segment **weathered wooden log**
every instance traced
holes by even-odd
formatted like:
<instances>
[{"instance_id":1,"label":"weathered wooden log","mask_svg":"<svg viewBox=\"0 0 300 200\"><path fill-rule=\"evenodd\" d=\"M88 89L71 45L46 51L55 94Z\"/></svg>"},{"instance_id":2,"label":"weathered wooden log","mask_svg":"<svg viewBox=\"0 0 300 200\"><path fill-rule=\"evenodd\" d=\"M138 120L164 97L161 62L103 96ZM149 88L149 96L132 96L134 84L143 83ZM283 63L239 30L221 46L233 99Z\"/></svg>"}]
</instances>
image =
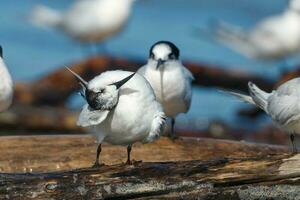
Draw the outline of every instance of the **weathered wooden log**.
<instances>
[{"instance_id":1,"label":"weathered wooden log","mask_svg":"<svg viewBox=\"0 0 300 200\"><path fill-rule=\"evenodd\" d=\"M70 137L59 136L43 137L9 137L0 139L0 164L5 166L5 162L9 163L12 169L14 165L19 166L21 162L25 167L35 164L45 165L44 170L56 170L56 172L38 173L0 173L0 199L201 199L229 199L233 200L276 199L300 199L300 154L294 154L286 153L286 148L275 146L250 144L218 140L179 140L174 142L164 139L151 144L133 146L133 158L138 159L142 158L144 162L136 162L131 167L120 163L112 165L106 165L96 169L88 168L93 159L96 146L90 136L76 136ZM113 160L120 155L120 148L106 145L103 149L103 159ZM55 164L63 167L52 169ZM109 153L104 151L109 149Z\"/></svg>"},{"instance_id":2,"label":"weathered wooden log","mask_svg":"<svg viewBox=\"0 0 300 200\"><path fill-rule=\"evenodd\" d=\"M95 138L90 135L55 135L51 136L9 136L0 138L0 172L42 172L62 170L68 170L76 168L81 168L88 167L94 162L97 146ZM226 140L183 138L173 141L163 137L156 142L147 144L134 144L132 152L132 158L136 160L142 160L146 162L173 161L203 159L210 159L216 157L231 157L231 158L259 156L284 153L289 151L288 147L272 145L244 143ZM101 159L104 163L109 165L121 163L126 160L126 147L108 145L104 144L102 150Z\"/></svg>"},{"instance_id":3,"label":"weathered wooden log","mask_svg":"<svg viewBox=\"0 0 300 200\"><path fill-rule=\"evenodd\" d=\"M80 87L72 75L62 66L60 69L42 78L30 83L20 83L16 84L15 99L19 103L35 105L63 105L68 97ZM256 83L266 89L272 88L272 81L266 79L255 75L244 72L238 71L221 69L214 66L198 63L191 63L187 62L185 64L194 75L195 79L194 84L199 86L214 87L220 87L230 89L247 91L247 82L250 80ZM130 61L125 59L104 57L94 57L76 64L67 65L84 78L89 80L96 75L104 71L109 70L124 69L122 70L136 71L145 62L141 61Z\"/></svg>"}]
</instances>

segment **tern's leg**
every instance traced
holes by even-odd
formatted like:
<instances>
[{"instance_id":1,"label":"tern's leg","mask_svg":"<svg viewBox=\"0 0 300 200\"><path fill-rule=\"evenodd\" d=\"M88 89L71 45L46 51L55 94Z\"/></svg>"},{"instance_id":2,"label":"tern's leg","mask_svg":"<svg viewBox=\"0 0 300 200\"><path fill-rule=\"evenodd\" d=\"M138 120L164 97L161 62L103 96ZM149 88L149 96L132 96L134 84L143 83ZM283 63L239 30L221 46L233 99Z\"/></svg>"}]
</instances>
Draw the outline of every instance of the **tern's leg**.
<instances>
[{"instance_id":1,"label":"tern's leg","mask_svg":"<svg viewBox=\"0 0 300 200\"><path fill-rule=\"evenodd\" d=\"M127 148L127 159L126 163L127 165L131 165L132 163L130 159L131 149L132 151L132 145L128 145Z\"/></svg>"},{"instance_id":2,"label":"tern's leg","mask_svg":"<svg viewBox=\"0 0 300 200\"><path fill-rule=\"evenodd\" d=\"M95 168L100 167L99 158L102 148L101 147L101 143L100 143L97 148L96 160L95 161L94 165L91 167Z\"/></svg>"},{"instance_id":3,"label":"tern's leg","mask_svg":"<svg viewBox=\"0 0 300 200\"><path fill-rule=\"evenodd\" d=\"M294 141L295 139L295 135L294 134L290 134L290 138L292 145L293 151L292 149L293 153L297 153L297 149Z\"/></svg>"},{"instance_id":4,"label":"tern's leg","mask_svg":"<svg viewBox=\"0 0 300 200\"><path fill-rule=\"evenodd\" d=\"M171 131L169 135L169 136L172 140L176 139L175 132L175 128L174 130L175 124L175 118L171 118Z\"/></svg>"}]
</instances>

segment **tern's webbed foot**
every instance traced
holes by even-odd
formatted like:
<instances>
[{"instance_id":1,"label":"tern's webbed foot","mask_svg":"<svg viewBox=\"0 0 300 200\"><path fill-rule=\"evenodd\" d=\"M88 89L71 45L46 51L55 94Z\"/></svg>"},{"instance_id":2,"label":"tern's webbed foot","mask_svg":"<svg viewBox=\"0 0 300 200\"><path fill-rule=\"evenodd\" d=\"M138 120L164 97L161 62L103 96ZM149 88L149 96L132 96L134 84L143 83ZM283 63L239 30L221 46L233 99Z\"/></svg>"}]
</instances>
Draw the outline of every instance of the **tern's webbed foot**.
<instances>
[{"instance_id":1,"label":"tern's webbed foot","mask_svg":"<svg viewBox=\"0 0 300 200\"><path fill-rule=\"evenodd\" d=\"M174 141L179 138L179 137L173 134L170 134L169 137L172 141Z\"/></svg>"},{"instance_id":2,"label":"tern's webbed foot","mask_svg":"<svg viewBox=\"0 0 300 200\"><path fill-rule=\"evenodd\" d=\"M134 165L144 162L141 160L137 160L139 161L134 160L130 160L130 161L127 160L125 164L126 165Z\"/></svg>"},{"instance_id":3,"label":"tern's webbed foot","mask_svg":"<svg viewBox=\"0 0 300 200\"><path fill-rule=\"evenodd\" d=\"M127 160L125 164L126 165L133 165L133 162L129 160Z\"/></svg>"},{"instance_id":4,"label":"tern's webbed foot","mask_svg":"<svg viewBox=\"0 0 300 200\"><path fill-rule=\"evenodd\" d=\"M98 163L100 162L95 162L92 166L91 168L99 168L105 165L103 164Z\"/></svg>"},{"instance_id":5,"label":"tern's webbed foot","mask_svg":"<svg viewBox=\"0 0 300 200\"><path fill-rule=\"evenodd\" d=\"M176 134L172 133L170 133L166 136L173 141L174 141L180 137L176 136Z\"/></svg>"}]
</instances>

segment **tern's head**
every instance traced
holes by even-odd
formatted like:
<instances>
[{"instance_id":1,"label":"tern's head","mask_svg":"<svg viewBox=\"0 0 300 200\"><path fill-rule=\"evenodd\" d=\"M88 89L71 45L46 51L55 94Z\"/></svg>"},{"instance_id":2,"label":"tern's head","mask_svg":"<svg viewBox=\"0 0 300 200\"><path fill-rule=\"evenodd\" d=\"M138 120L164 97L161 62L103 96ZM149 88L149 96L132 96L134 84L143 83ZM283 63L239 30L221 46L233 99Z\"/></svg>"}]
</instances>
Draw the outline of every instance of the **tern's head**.
<instances>
[{"instance_id":1,"label":"tern's head","mask_svg":"<svg viewBox=\"0 0 300 200\"><path fill-rule=\"evenodd\" d=\"M156 43L150 48L149 57L150 60L156 62L156 69L171 61L177 61L179 58L180 52L176 45L168 41L160 41Z\"/></svg>"},{"instance_id":2,"label":"tern's head","mask_svg":"<svg viewBox=\"0 0 300 200\"><path fill-rule=\"evenodd\" d=\"M82 78L77 74L68 68L67 69L74 75L81 85L83 89L83 91L81 94L85 99L89 105L93 110L110 110L116 106L118 102L119 94L119 89L136 74L134 73L127 77L121 80L112 83L106 84L99 84L98 85L97 80L93 80L89 82L89 83Z\"/></svg>"}]
</instances>

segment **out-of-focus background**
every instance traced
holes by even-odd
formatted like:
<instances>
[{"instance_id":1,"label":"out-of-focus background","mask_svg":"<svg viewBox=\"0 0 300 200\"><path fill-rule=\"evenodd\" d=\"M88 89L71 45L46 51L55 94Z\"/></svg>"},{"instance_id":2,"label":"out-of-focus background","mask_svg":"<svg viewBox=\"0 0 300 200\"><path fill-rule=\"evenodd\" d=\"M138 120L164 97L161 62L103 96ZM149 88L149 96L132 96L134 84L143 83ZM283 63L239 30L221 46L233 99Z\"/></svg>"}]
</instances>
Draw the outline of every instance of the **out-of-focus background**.
<instances>
[{"instance_id":1,"label":"out-of-focus background","mask_svg":"<svg viewBox=\"0 0 300 200\"><path fill-rule=\"evenodd\" d=\"M133 61L137 60L146 63L150 46L158 40L168 40L173 42L181 49L181 60L208 66L214 69L230 70L262 79L275 84L287 71L291 71L297 68L297 56L283 60L268 62L260 62L246 57L226 47L198 30L206 30L213 21L220 20L246 28L250 28L263 19L269 16L278 14L285 10L289 2L285 0L192 0L137 0L134 4L128 23L123 31L105 42L106 54L112 57L121 58ZM32 0L20 1L2 0L0 10L0 43L4 50L4 58L13 78L17 83L17 91L30 90L26 87L36 86L39 80L60 69L65 65L70 65L81 62L95 55L96 47L92 50L88 45L83 46L68 37L60 31L53 29L41 29L31 24L28 20L28 16L35 5L42 4L58 10L65 10L75 1L71 0ZM192 106L187 114L182 114L177 118L176 131L179 135L194 136L200 136L282 144L287 143L289 137L277 129L265 114L259 114L253 107L223 93L217 89L223 86L210 87L196 83L193 88ZM47 133L62 134L71 132L78 133L78 129L72 129L76 122L71 120L55 128L55 119L64 119L65 110L79 111L84 102L80 96L74 93L67 101L68 110L61 105L57 106L61 112L52 109L46 102L41 105L37 103L34 108L25 106L18 102L19 98L29 103L27 96L18 94L15 103L11 109L1 114L0 119L0 126L2 134L43 134ZM30 116L29 113L39 113L38 117ZM220 75L214 79L223 79ZM234 86L226 89L234 90ZM27 84L33 81L34 84Z\"/></svg>"}]
</instances>

